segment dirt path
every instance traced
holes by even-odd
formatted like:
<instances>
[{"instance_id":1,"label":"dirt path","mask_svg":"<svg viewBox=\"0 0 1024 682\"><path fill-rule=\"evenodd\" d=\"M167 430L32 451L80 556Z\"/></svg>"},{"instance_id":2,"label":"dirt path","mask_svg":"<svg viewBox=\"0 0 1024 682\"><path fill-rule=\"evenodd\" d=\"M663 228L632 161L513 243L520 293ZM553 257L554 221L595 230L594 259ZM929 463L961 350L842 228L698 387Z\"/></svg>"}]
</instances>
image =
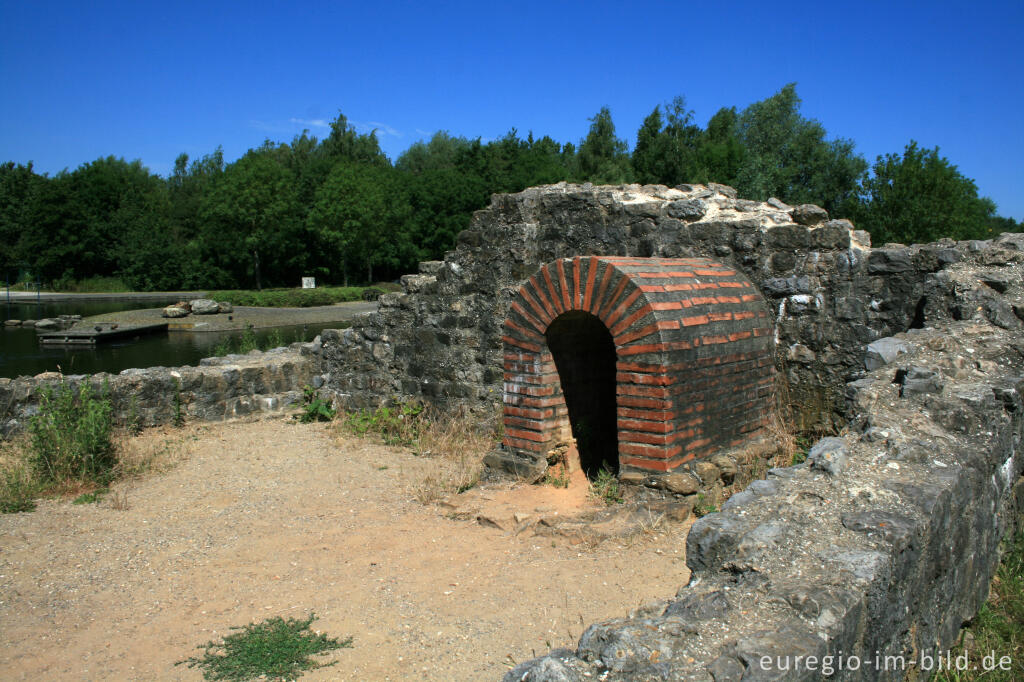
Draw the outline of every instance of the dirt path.
<instances>
[{"instance_id":1,"label":"dirt path","mask_svg":"<svg viewBox=\"0 0 1024 682\"><path fill-rule=\"evenodd\" d=\"M134 482L127 493L128 510L116 510L109 499L95 506L46 501L33 513L0 516L0 675L4 680L200 680L200 672L173 664L195 653L196 646L227 633L229 628L273 616L319 615L314 627L337 637L353 636L353 648L333 652L337 665L307 674L309 680L497 680L512 661L520 662L555 646L574 644L586 623L621 615L644 602L671 596L688 578L683 553L687 526L662 524L626 539L588 547L457 519L449 506L425 506L413 500L414 490L433 462L403 450L338 436L322 425L300 425L280 419L201 426L145 433L131 443L134 448L163 449L176 466ZM475 489L460 497L460 505L499 505L526 515L563 513L595 503L575 488L534 487L523 490Z\"/></svg>"}]
</instances>

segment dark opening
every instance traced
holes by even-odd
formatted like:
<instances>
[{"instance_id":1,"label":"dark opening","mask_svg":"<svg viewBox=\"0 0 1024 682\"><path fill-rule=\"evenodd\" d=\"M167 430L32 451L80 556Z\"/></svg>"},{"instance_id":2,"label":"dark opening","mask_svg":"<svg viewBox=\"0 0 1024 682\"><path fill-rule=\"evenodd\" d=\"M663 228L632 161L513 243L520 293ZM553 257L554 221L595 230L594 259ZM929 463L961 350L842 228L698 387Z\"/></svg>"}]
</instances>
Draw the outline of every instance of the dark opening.
<instances>
[{"instance_id":1,"label":"dark opening","mask_svg":"<svg viewBox=\"0 0 1024 682\"><path fill-rule=\"evenodd\" d=\"M619 469L618 454L616 398L616 356L614 343L608 330L598 318L588 313L575 311L563 314L551 323L546 333L547 342L557 369L580 459L581 467L588 477L594 478L603 466L616 475Z\"/></svg>"}]
</instances>

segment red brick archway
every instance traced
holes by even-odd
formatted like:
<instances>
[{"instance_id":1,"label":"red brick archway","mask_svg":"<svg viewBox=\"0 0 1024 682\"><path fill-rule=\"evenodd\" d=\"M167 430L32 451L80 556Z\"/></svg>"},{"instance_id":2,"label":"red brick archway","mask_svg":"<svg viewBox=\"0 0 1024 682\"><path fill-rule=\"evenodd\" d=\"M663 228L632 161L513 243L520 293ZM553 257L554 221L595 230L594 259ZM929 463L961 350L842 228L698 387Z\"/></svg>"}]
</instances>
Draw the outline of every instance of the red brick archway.
<instances>
[{"instance_id":1,"label":"red brick archway","mask_svg":"<svg viewBox=\"0 0 1024 682\"><path fill-rule=\"evenodd\" d=\"M743 275L727 265L705 258L666 259L654 258L578 257L550 262L520 288L504 324L504 447L537 458L571 435L570 413L547 334L557 319L559 329L584 317L599 320L614 341L614 381L618 464L619 468L665 473L686 462L744 442L764 427L772 388L773 350L767 310L759 292Z\"/></svg>"}]
</instances>

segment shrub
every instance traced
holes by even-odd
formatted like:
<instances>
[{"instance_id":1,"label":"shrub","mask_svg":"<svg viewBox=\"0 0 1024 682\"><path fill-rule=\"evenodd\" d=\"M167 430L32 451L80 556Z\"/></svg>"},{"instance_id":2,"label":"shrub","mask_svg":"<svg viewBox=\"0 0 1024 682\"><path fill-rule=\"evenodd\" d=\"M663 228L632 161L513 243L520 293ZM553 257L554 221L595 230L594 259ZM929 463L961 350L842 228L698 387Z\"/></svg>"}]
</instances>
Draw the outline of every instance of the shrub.
<instances>
[{"instance_id":1,"label":"shrub","mask_svg":"<svg viewBox=\"0 0 1024 682\"><path fill-rule=\"evenodd\" d=\"M306 307L328 305L340 302L360 301L364 287L321 287L313 289L267 289L258 291L246 290L217 290L206 292L209 298L219 301L227 301L236 306L279 307Z\"/></svg>"},{"instance_id":2,"label":"shrub","mask_svg":"<svg viewBox=\"0 0 1024 682\"><path fill-rule=\"evenodd\" d=\"M330 401L321 398L317 390L308 385L303 387L303 399L302 412L296 417L303 423L329 421L333 420L337 412L332 406Z\"/></svg>"},{"instance_id":3,"label":"shrub","mask_svg":"<svg viewBox=\"0 0 1024 682\"><path fill-rule=\"evenodd\" d=\"M29 426L32 467L43 483L56 484L74 480L104 485L112 478L116 457L112 434L112 407L108 398L106 384L98 396L94 396L91 387L84 382L77 393L62 381L57 390L47 387L40 392L39 413L31 419Z\"/></svg>"}]
</instances>

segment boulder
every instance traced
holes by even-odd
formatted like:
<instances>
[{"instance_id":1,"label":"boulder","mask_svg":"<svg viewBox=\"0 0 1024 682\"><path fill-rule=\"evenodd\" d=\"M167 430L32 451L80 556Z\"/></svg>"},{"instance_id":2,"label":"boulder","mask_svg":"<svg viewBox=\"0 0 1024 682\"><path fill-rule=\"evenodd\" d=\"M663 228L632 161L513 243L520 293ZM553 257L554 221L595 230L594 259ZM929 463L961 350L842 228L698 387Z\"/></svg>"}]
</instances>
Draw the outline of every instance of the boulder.
<instances>
[{"instance_id":1,"label":"boulder","mask_svg":"<svg viewBox=\"0 0 1024 682\"><path fill-rule=\"evenodd\" d=\"M46 331L56 331L62 328L61 320L54 318L44 318L36 322L35 327L37 330Z\"/></svg>"},{"instance_id":2,"label":"boulder","mask_svg":"<svg viewBox=\"0 0 1024 682\"><path fill-rule=\"evenodd\" d=\"M792 217L795 223L808 226L820 224L827 221L829 216L826 210L813 204L803 204L792 210Z\"/></svg>"},{"instance_id":3,"label":"boulder","mask_svg":"<svg viewBox=\"0 0 1024 682\"><path fill-rule=\"evenodd\" d=\"M201 298L191 301L191 310L193 314L200 315L216 314L220 312L220 305L214 300Z\"/></svg>"},{"instance_id":4,"label":"boulder","mask_svg":"<svg viewBox=\"0 0 1024 682\"><path fill-rule=\"evenodd\" d=\"M227 301L221 301L217 303L220 313L233 313L233 304Z\"/></svg>"},{"instance_id":5,"label":"boulder","mask_svg":"<svg viewBox=\"0 0 1024 682\"><path fill-rule=\"evenodd\" d=\"M166 318L180 318L188 316L191 311L188 309L176 304L164 308L161 315Z\"/></svg>"}]
</instances>

